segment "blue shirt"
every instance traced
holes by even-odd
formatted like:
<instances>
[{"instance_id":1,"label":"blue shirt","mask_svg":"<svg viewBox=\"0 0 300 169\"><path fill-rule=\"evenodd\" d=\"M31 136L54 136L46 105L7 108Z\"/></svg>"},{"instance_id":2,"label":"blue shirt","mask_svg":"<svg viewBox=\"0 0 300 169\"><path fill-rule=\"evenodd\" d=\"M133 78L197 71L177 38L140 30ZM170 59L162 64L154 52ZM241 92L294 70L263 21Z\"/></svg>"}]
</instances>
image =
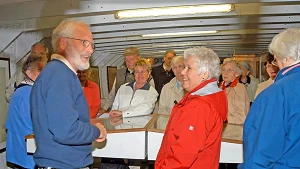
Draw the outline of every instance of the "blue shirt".
<instances>
[{"instance_id":1,"label":"blue shirt","mask_svg":"<svg viewBox=\"0 0 300 169\"><path fill-rule=\"evenodd\" d=\"M16 164L25 168L34 168L35 164L32 156L27 154L26 144L25 140L25 136L33 133L32 124L30 113L30 106L29 99L32 86L27 85L17 89L12 96L9 104L7 121L6 122L7 134L6 153L6 157L7 161Z\"/></svg>"}]
</instances>

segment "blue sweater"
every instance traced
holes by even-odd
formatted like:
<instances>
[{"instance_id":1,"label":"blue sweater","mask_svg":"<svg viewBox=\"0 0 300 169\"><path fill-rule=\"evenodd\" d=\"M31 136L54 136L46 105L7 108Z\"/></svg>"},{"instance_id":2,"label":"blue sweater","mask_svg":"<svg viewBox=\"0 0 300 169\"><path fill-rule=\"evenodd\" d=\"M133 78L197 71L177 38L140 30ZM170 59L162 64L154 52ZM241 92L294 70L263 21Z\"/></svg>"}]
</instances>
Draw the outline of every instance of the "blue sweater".
<instances>
[{"instance_id":1,"label":"blue sweater","mask_svg":"<svg viewBox=\"0 0 300 169\"><path fill-rule=\"evenodd\" d=\"M53 60L47 64L38 77L33 87L30 98L33 128L37 145L37 149L34 155L34 159L37 165L42 167L67 168L79 168L87 166L93 163L93 159L91 154L92 148L91 144L100 134L99 129L91 124L90 123L88 106L80 83L75 73L62 62L58 60Z\"/></svg>"},{"instance_id":2,"label":"blue sweater","mask_svg":"<svg viewBox=\"0 0 300 169\"><path fill-rule=\"evenodd\" d=\"M274 84L262 91L254 101L244 124L244 133L243 137L244 141L244 164L239 165L239 169L299 169L300 167L300 119L300 83L299 79L300 75L300 64L298 64L285 68L279 71Z\"/></svg>"},{"instance_id":3,"label":"blue sweater","mask_svg":"<svg viewBox=\"0 0 300 169\"><path fill-rule=\"evenodd\" d=\"M25 136L33 133L32 124L30 113L30 105L29 101L30 93L32 86L27 85L17 89L12 96L9 106L8 111L8 116L6 122L7 133L6 154L6 159L10 162L16 164L25 168L34 169L35 165L32 155L27 155L27 151L26 147Z\"/></svg>"}]
</instances>

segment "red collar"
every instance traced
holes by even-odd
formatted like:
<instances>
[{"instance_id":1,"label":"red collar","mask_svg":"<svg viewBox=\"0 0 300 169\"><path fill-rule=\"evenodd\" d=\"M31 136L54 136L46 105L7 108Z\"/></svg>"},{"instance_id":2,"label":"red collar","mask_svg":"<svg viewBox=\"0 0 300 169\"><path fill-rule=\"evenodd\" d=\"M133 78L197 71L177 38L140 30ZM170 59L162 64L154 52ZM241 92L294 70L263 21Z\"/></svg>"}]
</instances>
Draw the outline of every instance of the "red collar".
<instances>
[{"instance_id":1,"label":"red collar","mask_svg":"<svg viewBox=\"0 0 300 169\"><path fill-rule=\"evenodd\" d=\"M214 82L217 80L214 78L212 79L210 79L203 82L191 91L187 93L184 97L177 105L181 107L182 106L184 105L186 101L190 98L191 93L192 93L199 90L200 89L207 85L209 83Z\"/></svg>"},{"instance_id":2,"label":"red collar","mask_svg":"<svg viewBox=\"0 0 300 169\"><path fill-rule=\"evenodd\" d=\"M237 79L236 77L234 81L229 83L226 85L225 86L225 81L222 81L219 86L221 89L222 87L222 91L223 90L228 87L235 87L237 84L239 80L238 76Z\"/></svg>"}]
</instances>

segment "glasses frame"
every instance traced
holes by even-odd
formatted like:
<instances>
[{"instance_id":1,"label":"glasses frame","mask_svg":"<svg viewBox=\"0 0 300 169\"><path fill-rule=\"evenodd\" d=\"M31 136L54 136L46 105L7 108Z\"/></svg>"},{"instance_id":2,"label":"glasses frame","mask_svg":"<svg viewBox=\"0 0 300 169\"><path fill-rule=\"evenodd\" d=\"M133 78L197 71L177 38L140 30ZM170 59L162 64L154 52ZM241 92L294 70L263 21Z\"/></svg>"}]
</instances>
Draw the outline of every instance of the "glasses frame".
<instances>
[{"instance_id":1,"label":"glasses frame","mask_svg":"<svg viewBox=\"0 0 300 169\"><path fill-rule=\"evenodd\" d=\"M181 70L185 69L185 66L183 65L184 66L180 65L178 66L176 66L172 67L172 70Z\"/></svg>"},{"instance_id":2,"label":"glasses frame","mask_svg":"<svg viewBox=\"0 0 300 169\"><path fill-rule=\"evenodd\" d=\"M145 70L147 71L143 71L139 72L133 71L134 74L144 74L149 73L149 70Z\"/></svg>"},{"instance_id":3,"label":"glasses frame","mask_svg":"<svg viewBox=\"0 0 300 169\"><path fill-rule=\"evenodd\" d=\"M276 61L275 57L271 63L273 65L278 67L277 60Z\"/></svg>"},{"instance_id":4,"label":"glasses frame","mask_svg":"<svg viewBox=\"0 0 300 169\"><path fill-rule=\"evenodd\" d=\"M93 51L95 51L96 46L94 46L96 45L88 40L75 38L67 37L64 38L75 40L78 40L82 42L82 45L86 48L90 46L92 47Z\"/></svg>"},{"instance_id":5,"label":"glasses frame","mask_svg":"<svg viewBox=\"0 0 300 169\"><path fill-rule=\"evenodd\" d=\"M228 73L233 73L237 70L230 69L226 69L222 68L221 71L221 72Z\"/></svg>"}]
</instances>

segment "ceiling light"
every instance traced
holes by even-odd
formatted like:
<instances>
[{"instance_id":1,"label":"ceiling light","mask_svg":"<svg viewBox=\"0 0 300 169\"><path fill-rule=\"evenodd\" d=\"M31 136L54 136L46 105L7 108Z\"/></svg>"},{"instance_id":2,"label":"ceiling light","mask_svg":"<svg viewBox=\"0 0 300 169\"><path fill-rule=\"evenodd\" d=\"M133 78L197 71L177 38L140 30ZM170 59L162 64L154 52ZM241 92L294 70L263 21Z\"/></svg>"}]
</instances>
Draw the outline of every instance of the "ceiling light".
<instances>
[{"instance_id":1,"label":"ceiling light","mask_svg":"<svg viewBox=\"0 0 300 169\"><path fill-rule=\"evenodd\" d=\"M206 5L190 6L172 7L152 8L144 9L128 10L120 11L116 13L115 14L115 18L119 19L126 18L150 17L164 16L173 15L178 15L195 14L204 13L225 12L229 12L233 10L234 10L234 5L230 4L221 4L219 5Z\"/></svg>"},{"instance_id":2,"label":"ceiling light","mask_svg":"<svg viewBox=\"0 0 300 169\"><path fill-rule=\"evenodd\" d=\"M187 32L183 32L167 33L152 34L148 34L140 35L143 37L153 37L168 36L178 36L187 35L202 34L213 34L219 32L215 30L216 31L199 31Z\"/></svg>"}]
</instances>

